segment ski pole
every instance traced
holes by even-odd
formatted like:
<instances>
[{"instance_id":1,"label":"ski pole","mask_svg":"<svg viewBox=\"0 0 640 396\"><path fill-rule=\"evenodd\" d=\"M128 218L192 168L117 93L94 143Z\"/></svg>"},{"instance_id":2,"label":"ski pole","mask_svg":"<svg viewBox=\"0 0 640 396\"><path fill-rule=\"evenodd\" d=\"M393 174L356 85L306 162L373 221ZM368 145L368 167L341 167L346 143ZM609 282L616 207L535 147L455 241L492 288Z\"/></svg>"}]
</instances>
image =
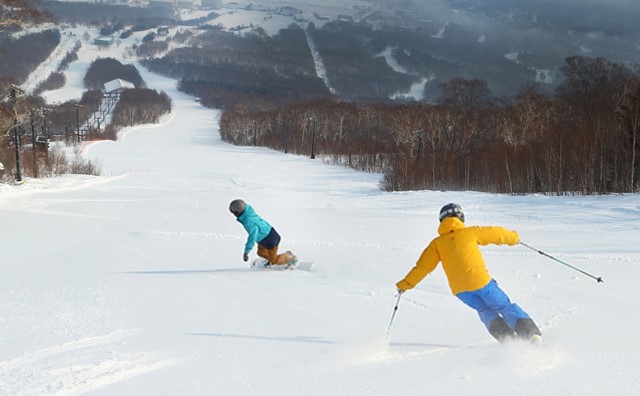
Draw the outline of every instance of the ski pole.
<instances>
[{"instance_id":1,"label":"ski pole","mask_svg":"<svg viewBox=\"0 0 640 396\"><path fill-rule=\"evenodd\" d=\"M529 245L521 241L518 243L532 250L537 252L542 255L568 267L585 275L595 280L599 283L603 283L604 282L601 277L597 277L570 264L548 254Z\"/></svg>"},{"instance_id":2,"label":"ski pole","mask_svg":"<svg viewBox=\"0 0 640 396\"><path fill-rule=\"evenodd\" d=\"M387 337L389 336L390 330L395 317L396 313L397 312L401 296L403 292L399 291L398 292L397 300L391 318L391 319L388 326L387 333Z\"/></svg>"}]
</instances>

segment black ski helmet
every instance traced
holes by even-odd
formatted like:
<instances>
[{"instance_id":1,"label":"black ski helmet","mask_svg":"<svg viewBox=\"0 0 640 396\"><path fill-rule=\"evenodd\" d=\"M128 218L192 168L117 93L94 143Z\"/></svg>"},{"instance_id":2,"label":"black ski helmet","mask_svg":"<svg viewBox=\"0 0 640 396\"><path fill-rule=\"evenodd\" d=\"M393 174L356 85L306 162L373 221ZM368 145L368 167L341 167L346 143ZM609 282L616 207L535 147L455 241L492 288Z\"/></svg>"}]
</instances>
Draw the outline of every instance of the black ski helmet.
<instances>
[{"instance_id":1,"label":"black ski helmet","mask_svg":"<svg viewBox=\"0 0 640 396\"><path fill-rule=\"evenodd\" d=\"M234 214L236 217L241 215L244 211L246 207L246 203L242 200L240 199L236 199L230 202L229 208L230 212Z\"/></svg>"},{"instance_id":2,"label":"black ski helmet","mask_svg":"<svg viewBox=\"0 0 640 396\"><path fill-rule=\"evenodd\" d=\"M448 217L456 217L463 222L465 221L464 214L461 207L457 204L453 203L450 203L442 207L439 214L439 220L441 221Z\"/></svg>"}]
</instances>

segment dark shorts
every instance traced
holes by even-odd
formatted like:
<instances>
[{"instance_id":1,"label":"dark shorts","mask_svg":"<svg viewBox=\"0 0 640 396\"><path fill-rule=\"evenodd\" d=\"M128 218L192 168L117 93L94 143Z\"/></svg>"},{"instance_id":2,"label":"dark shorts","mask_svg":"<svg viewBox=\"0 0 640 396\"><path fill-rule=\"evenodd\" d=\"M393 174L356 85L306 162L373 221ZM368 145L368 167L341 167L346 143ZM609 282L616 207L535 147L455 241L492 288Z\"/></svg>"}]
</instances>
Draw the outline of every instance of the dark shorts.
<instances>
[{"instance_id":1,"label":"dark shorts","mask_svg":"<svg viewBox=\"0 0 640 396\"><path fill-rule=\"evenodd\" d=\"M259 245L267 249L272 249L278 246L280 242L281 238L277 231L272 227L269 233L265 238L258 242L258 246Z\"/></svg>"}]
</instances>

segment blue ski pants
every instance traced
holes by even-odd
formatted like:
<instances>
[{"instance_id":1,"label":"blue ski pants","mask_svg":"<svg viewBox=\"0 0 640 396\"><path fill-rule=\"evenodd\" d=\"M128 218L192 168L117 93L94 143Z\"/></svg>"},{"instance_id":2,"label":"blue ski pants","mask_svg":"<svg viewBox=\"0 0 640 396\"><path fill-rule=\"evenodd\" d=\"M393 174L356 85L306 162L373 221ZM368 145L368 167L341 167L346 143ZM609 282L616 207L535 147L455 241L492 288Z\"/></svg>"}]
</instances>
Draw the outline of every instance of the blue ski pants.
<instances>
[{"instance_id":1,"label":"blue ski pants","mask_svg":"<svg viewBox=\"0 0 640 396\"><path fill-rule=\"evenodd\" d=\"M516 319L523 318L530 319L529 315L516 304L511 302L509 298L503 290L498 285L496 281L492 279L487 285L480 289L474 291L462 292L456 295L463 303L476 310L481 320L488 330L492 321L498 317L502 317L511 329L515 329Z\"/></svg>"}]
</instances>

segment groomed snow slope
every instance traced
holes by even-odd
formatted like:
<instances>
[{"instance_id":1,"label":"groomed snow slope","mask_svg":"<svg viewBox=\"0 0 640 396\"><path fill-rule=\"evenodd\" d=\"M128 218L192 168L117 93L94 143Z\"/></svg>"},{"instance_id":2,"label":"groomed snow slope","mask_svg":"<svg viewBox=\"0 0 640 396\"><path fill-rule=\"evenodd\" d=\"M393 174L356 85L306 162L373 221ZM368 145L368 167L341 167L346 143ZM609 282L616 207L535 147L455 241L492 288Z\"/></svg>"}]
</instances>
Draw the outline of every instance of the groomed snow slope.
<instances>
[{"instance_id":1,"label":"groomed snow slope","mask_svg":"<svg viewBox=\"0 0 640 396\"><path fill-rule=\"evenodd\" d=\"M117 141L90 144L84 156L102 161L103 177L71 176L43 180L30 178L23 186L0 185L0 395L395 395L627 395L640 393L639 282L640 276L640 199L639 195L579 197L510 196L468 192L423 192L383 193L377 188L378 177L260 148L231 146L220 141L217 129L218 112L200 107L193 99L175 90L175 82L141 70L150 88L166 91L175 100L175 111L161 124L126 129ZM395 282L405 275L436 232L438 208L451 200L465 207L468 224L500 225L517 230L524 241L605 279L603 285L520 246L482 248L492 274L510 296L536 319L545 335L543 349L523 345L499 345L489 336L474 313L450 294L441 268L402 298L389 338L385 335L395 301ZM251 271L241 259L245 232L227 210L229 200L240 197L252 204L284 237L281 247L316 263L312 271Z\"/></svg>"}]
</instances>

